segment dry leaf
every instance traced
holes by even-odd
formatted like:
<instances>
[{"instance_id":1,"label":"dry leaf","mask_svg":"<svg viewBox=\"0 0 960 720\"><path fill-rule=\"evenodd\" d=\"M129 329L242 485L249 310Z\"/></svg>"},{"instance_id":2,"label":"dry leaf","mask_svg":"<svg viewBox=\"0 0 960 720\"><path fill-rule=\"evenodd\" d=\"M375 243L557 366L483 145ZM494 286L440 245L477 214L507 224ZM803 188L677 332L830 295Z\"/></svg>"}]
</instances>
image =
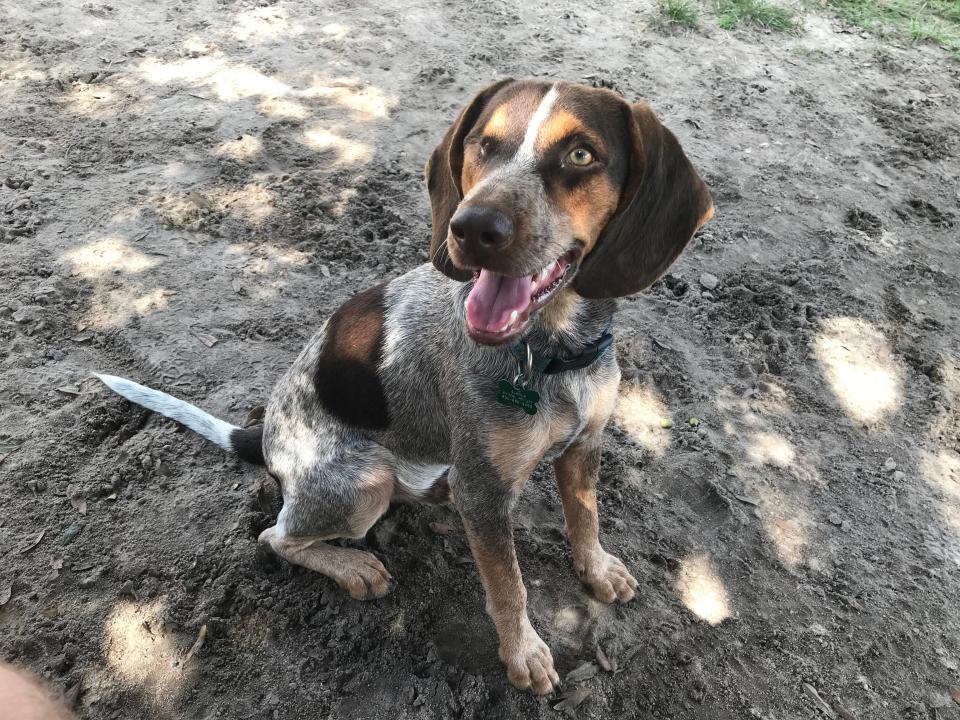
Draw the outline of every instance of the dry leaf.
<instances>
[{"instance_id":1,"label":"dry leaf","mask_svg":"<svg viewBox=\"0 0 960 720\"><path fill-rule=\"evenodd\" d=\"M446 535L450 533L453 529L451 526L444 523L435 522L431 522L429 526L432 532L439 535Z\"/></svg>"},{"instance_id":2,"label":"dry leaf","mask_svg":"<svg viewBox=\"0 0 960 720\"><path fill-rule=\"evenodd\" d=\"M61 570L64 564L64 557L51 557L49 563L52 570L52 574L54 578L58 578Z\"/></svg>"},{"instance_id":3,"label":"dry leaf","mask_svg":"<svg viewBox=\"0 0 960 720\"><path fill-rule=\"evenodd\" d=\"M205 623L201 627L196 640L184 658L184 663L188 662L203 646L204 644L207 631L207 627Z\"/></svg>"},{"instance_id":4,"label":"dry leaf","mask_svg":"<svg viewBox=\"0 0 960 720\"><path fill-rule=\"evenodd\" d=\"M951 697L957 705L960 705L960 688L953 686L949 686L948 691Z\"/></svg>"},{"instance_id":5,"label":"dry leaf","mask_svg":"<svg viewBox=\"0 0 960 720\"><path fill-rule=\"evenodd\" d=\"M78 343L83 343L87 342L93 338L93 332L83 332L71 338L73 342Z\"/></svg>"},{"instance_id":6,"label":"dry leaf","mask_svg":"<svg viewBox=\"0 0 960 720\"><path fill-rule=\"evenodd\" d=\"M0 464L2 464L14 451L18 449L19 445L14 443L8 442L0 442Z\"/></svg>"},{"instance_id":7,"label":"dry leaf","mask_svg":"<svg viewBox=\"0 0 960 720\"><path fill-rule=\"evenodd\" d=\"M12 596L12 583L8 583L0 584L0 607L6 605L10 600Z\"/></svg>"},{"instance_id":8,"label":"dry leaf","mask_svg":"<svg viewBox=\"0 0 960 720\"><path fill-rule=\"evenodd\" d=\"M87 511L87 502L83 490L69 485L67 492L71 506L82 515L85 515Z\"/></svg>"},{"instance_id":9,"label":"dry leaf","mask_svg":"<svg viewBox=\"0 0 960 720\"><path fill-rule=\"evenodd\" d=\"M617 668L617 663L616 658L610 659L602 648L598 646L596 652L596 659L600 666L607 672L615 672Z\"/></svg>"},{"instance_id":10,"label":"dry leaf","mask_svg":"<svg viewBox=\"0 0 960 720\"><path fill-rule=\"evenodd\" d=\"M218 342L218 338L210 334L192 330L192 334L206 346L206 347L211 348Z\"/></svg>"},{"instance_id":11,"label":"dry leaf","mask_svg":"<svg viewBox=\"0 0 960 720\"><path fill-rule=\"evenodd\" d=\"M833 709L826 703L814 687L807 683L803 683L801 687L803 692L822 713L832 720L836 720L837 716Z\"/></svg>"},{"instance_id":12,"label":"dry leaf","mask_svg":"<svg viewBox=\"0 0 960 720\"><path fill-rule=\"evenodd\" d=\"M57 387L55 391L71 395L81 395L81 390L77 387L68 385L66 386Z\"/></svg>"},{"instance_id":13,"label":"dry leaf","mask_svg":"<svg viewBox=\"0 0 960 720\"><path fill-rule=\"evenodd\" d=\"M579 685L568 691L564 692L559 703L554 706L555 710L566 713L570 717L575 717L576 708L581 704L592 694L592 690L588 686Z\"/></svg>"},{"instance_id":14,"label":"dry leaf","mask_svg":"<svg viewBox=\"0 0 960 720\"><path fill-rule=\"evenodd\" d=\"M597 674L599 668L594 662L587 662L572 670L566 677L566 682L572 682L570 683L580 682L592 678Z\"/></svg>"},{"instance_id":15,"label":"dry leaf","mask_svg":"<svg viewBox=\"0 0 960 720\"><path fill-rule=\"evenodd\" d=\"M243 424L243 427L248 427L259 424L262 424L265 413L265 407L261 405L255 407L250 410Z\"/></svg>"},{"instance_id":16,"label":"dry leaf","mask_svg":"<svg viewBox=\"0 0 960 720\"><path fill-rule=\"evenodd\" d=\"M46 530L44 529L25 547L21 549L20 554L25 554L29 552L35 548L43 539L45 535Z\"/></svg>"},{"instance_id":17,"label":"dry leaf","mask_svg":"<svg viewBox=\"0 0 960 720\"><path fill-rule=\"evenodd\" d=\"M196 336L206 347L211 348L218 342L217 338L211 335L202 333L195 333Z\"/></svg>"},{"instance_id":18,"label":"dry leaf","mask_svg":"<svg viewBox=\"0 0 960 720\"><path fill-rule=\"evenodd\" d=\"M210 210L214 207L211 201L198 192L195 191L188 193L187 197L197 208Z\"/></svg>"}]
</instances>

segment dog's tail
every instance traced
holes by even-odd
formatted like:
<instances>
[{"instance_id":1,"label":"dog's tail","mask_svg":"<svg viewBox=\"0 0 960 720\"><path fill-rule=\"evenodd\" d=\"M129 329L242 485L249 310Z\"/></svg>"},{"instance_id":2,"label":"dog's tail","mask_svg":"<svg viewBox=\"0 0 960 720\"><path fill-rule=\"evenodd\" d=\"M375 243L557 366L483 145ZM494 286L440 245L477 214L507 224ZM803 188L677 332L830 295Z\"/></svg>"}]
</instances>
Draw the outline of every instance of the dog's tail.
<instances>
[{"instance_id":1,"label":"dog's tail","mask_svg":"<svg viewBox=\"0 0 960 720\"><path fill-rule=\"evenodd\" d=\"M126 379L110 375L96 374L99 379L112 390L126 399L180 423L229 452L236 454L246 461L261 465L265 464L262 446L263 426L259 425L246 428L232 425L182 400Z\"/></svg>"}]
</instances>

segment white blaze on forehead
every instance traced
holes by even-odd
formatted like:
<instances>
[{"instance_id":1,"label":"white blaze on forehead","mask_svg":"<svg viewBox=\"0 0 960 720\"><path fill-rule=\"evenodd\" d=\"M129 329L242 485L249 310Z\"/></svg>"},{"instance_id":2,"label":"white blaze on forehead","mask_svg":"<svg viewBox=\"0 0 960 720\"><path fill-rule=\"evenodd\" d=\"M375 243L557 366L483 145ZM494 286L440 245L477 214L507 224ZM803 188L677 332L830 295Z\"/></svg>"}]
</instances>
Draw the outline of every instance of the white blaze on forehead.
<instances>
[{"instance_id":1,"label":"white blaze on forehead","mask_svg":"<svg viewBox=\"0 0 960 720\"><path fill-rule=\"evenodd\" d=\"M535 145L541 129L549 116L559 93L554 84L542 99L527 125L522 143L516 153L509 162L495 169L474 185L464 198L464 202L469 200L483 188L495 181L502 180L518 172L527 172L531 169L535 156Z\"/></svg>"},{"instance_id":2,"label":"white blaze on forehead","mask_svg":"<svg viewBox=\"0 0 960 720\"><path fill-rule=\"evenodd\" d=\"M552 107L558 94L554 84L543 98L527 125L523 141L518 151L515 160L531 160L534 156L535 144L541 128L551 112Z\"/></svg>"}]
</instances>

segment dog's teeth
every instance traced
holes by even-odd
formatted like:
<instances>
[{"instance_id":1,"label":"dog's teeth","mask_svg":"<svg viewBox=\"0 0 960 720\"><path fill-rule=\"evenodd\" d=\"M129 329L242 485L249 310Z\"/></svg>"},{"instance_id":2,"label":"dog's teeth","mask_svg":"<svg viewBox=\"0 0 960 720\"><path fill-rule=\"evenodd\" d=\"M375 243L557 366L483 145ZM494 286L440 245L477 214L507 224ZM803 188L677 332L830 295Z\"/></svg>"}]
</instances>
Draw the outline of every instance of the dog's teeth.
<instances>
[{"instance_id":1,"label":"dog's teeth","mask_svg":"<svg viewBox=\"0 0 960 720\"><path fill-rule=\"evenodd\" d=\"M514 324L518 318L518 311L515 310L511 312L511 314L509 320L507 324L507 327Z\"/></svg>"}]
</instances>

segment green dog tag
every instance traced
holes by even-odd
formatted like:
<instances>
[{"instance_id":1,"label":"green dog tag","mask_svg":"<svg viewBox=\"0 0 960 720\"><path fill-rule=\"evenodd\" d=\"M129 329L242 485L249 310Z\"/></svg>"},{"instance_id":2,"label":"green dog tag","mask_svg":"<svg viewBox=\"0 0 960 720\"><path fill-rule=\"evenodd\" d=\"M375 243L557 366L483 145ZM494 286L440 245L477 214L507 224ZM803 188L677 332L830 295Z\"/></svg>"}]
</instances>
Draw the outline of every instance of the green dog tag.
<instances>
[{"instance_id":1,"label":"green dog tag","mask_svg":"<svg viewBox=\"0 0 960 720\"><path fill-rule=\"evenodd\" d=\"M535 415L538 410L537 404L540 398L539 393L534 390L525 389L521 383L515 384L506 379L500 379L498 386L498 390L496 398L499 403L518 407L522 409L529 415Z\"/></svg>"}]
</instances>

